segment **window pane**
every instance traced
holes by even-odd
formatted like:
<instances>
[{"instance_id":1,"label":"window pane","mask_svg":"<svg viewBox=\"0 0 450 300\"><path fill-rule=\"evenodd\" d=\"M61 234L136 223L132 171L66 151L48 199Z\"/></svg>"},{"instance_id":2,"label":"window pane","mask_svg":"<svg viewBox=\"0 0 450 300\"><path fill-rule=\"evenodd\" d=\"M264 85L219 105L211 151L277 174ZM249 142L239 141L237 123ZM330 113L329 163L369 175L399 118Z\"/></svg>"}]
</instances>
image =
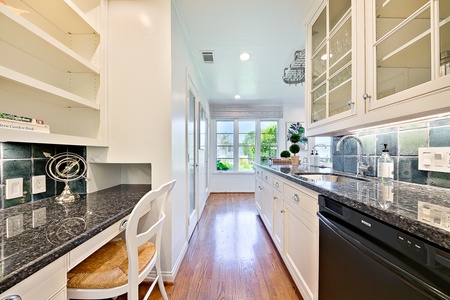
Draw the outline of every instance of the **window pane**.
<instances>
[{"instance_id":1,"label":"window pane","mask_svg":"<svg viewBox=\"0 0 450 300\"><path fill-rule=\"evenodd\" d=\"M270 157L277 157L277 121L261 121L261 150L260 148L261 154L261 163L263 163Z\"/></svg>"},{"instance_id":2,"label":"window pane","mask_svg":"<svg viewBox=\"0 0 450 300\"><path fill-rule=\"evenodd\" d=\"M252 162L254 162L255 152L255 143L256 139L255 134L255 121L239 121L239 170L252 170Z\"/></svg>"},{"instance_id":3,"label":"window pane","mask_svg":"<svg viewBox=\"0 0 450 300\"><path fill-rule=\"evenodd\" d=\"M216 170L224 171L233 170L234 148L233 136L234 134L233 121L217 121L217 136L216 134L217 142L217 151Z\"/></svg>"}]
</instances>

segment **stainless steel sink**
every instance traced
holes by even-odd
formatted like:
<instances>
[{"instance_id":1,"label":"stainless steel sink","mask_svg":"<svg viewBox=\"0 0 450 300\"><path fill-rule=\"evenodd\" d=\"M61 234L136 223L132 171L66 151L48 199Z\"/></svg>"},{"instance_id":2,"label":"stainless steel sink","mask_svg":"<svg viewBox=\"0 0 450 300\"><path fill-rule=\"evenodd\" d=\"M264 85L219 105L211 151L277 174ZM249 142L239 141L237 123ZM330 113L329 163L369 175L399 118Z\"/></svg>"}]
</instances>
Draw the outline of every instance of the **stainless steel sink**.
<instances>
[{"instance_id":1,"label":"stainless steel sink","mask_svg":"<svg viewBox=\"0 0 450 300\"><path fill-rule=\"evenodd\" d=\"M297 173L296 175L304 179L308 180L317 181L338 182L344 183L347 182L367 182L370 180L363 178L349 177L340 175L330 174L307 174Z\"/></svg>"}]
</instances>

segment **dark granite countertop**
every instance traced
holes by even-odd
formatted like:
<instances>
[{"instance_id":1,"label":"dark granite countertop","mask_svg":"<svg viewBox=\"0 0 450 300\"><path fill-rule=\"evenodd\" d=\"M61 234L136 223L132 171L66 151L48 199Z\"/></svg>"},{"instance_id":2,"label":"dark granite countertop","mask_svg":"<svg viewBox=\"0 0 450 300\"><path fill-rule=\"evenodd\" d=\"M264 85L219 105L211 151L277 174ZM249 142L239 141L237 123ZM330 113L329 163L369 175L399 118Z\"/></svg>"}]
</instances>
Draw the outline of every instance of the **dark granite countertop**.
<instances>
[{"instance_id":1,"label":"dark granite countertop","mask_svg":"<svg viewBox=\"0 0 450 300\"><path fill-rule=\"evenodd\" d=\"M289 165L254 165L310 189L369 215L375 218L428 241L449 251L450 247L450 189L440 188L431 186L407 183L399 181L394 181L387 183L373 177L363 177L370 181L344 182L309 181L301 178L301 174L330 173L348 175L325 168L310 167L303 165L296 167Z\"/></svg>"},{"instance_id":2,"label":"dark granite countertop","mask_svg":"<svg viewBox=\"0 0 450 300\"><path fill-rule=\"evenodd\" d=\"M6 209L0 210L1 230L1 265L0 294L5 291L83 243L129 214L141 197L151 190L151 185L120 185L96 192L83 195L75 202L67 204L59 204L52 198L29 203ZM23 215L23 232L11 237L7 237L6 223L8 218ZM46 217L33 221L33 211L40 213Z\"/></svg>"}]
</instances>

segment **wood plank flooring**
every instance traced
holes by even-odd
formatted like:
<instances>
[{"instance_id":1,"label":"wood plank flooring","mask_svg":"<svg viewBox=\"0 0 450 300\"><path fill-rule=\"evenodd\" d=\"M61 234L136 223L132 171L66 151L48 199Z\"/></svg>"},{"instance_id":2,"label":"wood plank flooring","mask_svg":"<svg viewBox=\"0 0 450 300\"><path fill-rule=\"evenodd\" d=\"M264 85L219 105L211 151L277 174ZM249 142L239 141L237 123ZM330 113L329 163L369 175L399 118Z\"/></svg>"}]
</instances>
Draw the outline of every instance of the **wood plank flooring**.
<instances>
[{"instance_id":1,"label":"wood plank flooring","mask_svg":"<svg viewBox=\"0 0 450 300\"><path fill-rule=\"evenodd\" d=\"M302 298L269 236L255 208L253 194L238 194L211 194L208 200L201 219L198 224L189 243L189 247L173 285L169 284L165 287L170 300L176 300L247 299L284 299L294 300ZM156 287L149 299L161 299L159 291Z\"/></svg>"}]
</instances>

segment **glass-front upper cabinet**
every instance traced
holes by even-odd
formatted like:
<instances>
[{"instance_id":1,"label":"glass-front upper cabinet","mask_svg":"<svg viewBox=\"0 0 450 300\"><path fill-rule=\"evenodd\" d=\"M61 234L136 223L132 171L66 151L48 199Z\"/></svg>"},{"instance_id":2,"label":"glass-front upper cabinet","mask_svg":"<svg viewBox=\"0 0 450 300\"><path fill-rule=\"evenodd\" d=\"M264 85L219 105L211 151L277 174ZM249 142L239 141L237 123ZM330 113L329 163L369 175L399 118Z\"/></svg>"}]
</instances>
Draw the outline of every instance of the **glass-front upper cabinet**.
<instances>
[{"instance_id":1,"label":"glass-front upper cabinet","mask_svg":"<svg viewBox=\"0 0 450 300\"><path fill-rule=\"evenodd\" d=\"M368 86L368 93L365 98L369 100L366 106L368 110L375 109L413 96L422 93L429 92L425 84L450 73L450 0L373 0L366 2L366 13L373 22L366 22L367 28L367 50L368 84L373 83L373 86Z\"/></svg>"},{"instance_id":2,"label":"glass-front upper cabinet","mask_svg":"<svg viewBox=\"0 0 450 300\"><path fill-rule=\"evenodd\" d=\"M352 92L352 33L351 0L330 0L324 2L315 19L309 28L310 61L309 102L309 124L311 125L317 122L328 120L332 120L352 114L353 109Z\"/></svg>"}]
</instances>

